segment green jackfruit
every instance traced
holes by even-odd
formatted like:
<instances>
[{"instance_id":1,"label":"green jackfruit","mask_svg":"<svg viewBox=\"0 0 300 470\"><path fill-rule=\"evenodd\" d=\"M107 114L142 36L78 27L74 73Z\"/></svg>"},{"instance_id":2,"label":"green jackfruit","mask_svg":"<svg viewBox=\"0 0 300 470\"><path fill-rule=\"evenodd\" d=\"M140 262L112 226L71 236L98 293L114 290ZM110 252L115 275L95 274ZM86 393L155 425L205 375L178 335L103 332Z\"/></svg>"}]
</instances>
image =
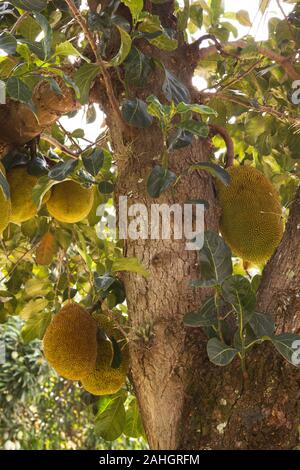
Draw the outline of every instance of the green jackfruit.
<instances>
[{"instance_id":1,"label":"green jackfruit","mask_svg":"<svg viewBox=\"0 0 300 470\"><path fill-rule=\"evenodd\" d=\"M63 307L54 317L47 329L43 341L43 348L46 359L57 372L57 373L70 380L78 380L92 371L95 367L97 354L97 323L89 313L78 304L72 303Z\"/></svg>"},{"instance_id":2,"label":"green jackfruit","mask_svg":"<svg viewBox=\"0 0 300 470\"><path fill-rule=\"evenodd\" d=\"M246 166L231 167L228 171L231 178L229 186L226 186L218 181L217 185L218 199L222 212L220 223L220 230L224 239L232 250L234 254L240 257L245 261L251 262L257 264L263 263L269 259L281 241L284 229L282 217L282 210L278 193L271 183L263 174L253 167Z\"/></svg>"},{"instance_id":3,"label":"green jackfruit","mask_svg":"<svg viewBox=\"0 0 300 470\"><path fill-rule=\"evenodd\" d=\"M121 365L117 368L111 367L113 356L113 350L111 342L107 340L100 335L98 335L98 353L96 362L96 366L92 372L81 380L83 386L86 391L95 395L107 395L116 393L121 388L125 382L129 364L129 355L128 346L124 337L121 332L117 329L112 321L106 315L97 315L97 321L100 329L104 330L109 337L114 337L120 347L122 356Z\"/></svg>"},{"instance_id":4,"label":"green jackfruit","mask_svg":"<svg viewBox=\"0 0 300 470\"><path fill-rule=\"evenodd\" d=\"M48 212L56 219L61 222L70 223L76 223L87 217L93 205L94 195L93 189L88 189L73 181L68 180L53 186L51 191L51 195L47 203Z\"/></svg>"},{"instance_id":5,"label":"green jackfruit","mask_svg":"<svg viewBox=\"0 0 300 470\"><path fill-rule=\"evenodd\" d=\"M38 208L34 203L32 197L32 191L37 182L38 178L28 174L26 167L21 166L11 169L7 174L7 179L9 183L11 195L11 202L12 208L10 221L19 224L32 218L37 212Z\"/></svg>"}]
</instances>

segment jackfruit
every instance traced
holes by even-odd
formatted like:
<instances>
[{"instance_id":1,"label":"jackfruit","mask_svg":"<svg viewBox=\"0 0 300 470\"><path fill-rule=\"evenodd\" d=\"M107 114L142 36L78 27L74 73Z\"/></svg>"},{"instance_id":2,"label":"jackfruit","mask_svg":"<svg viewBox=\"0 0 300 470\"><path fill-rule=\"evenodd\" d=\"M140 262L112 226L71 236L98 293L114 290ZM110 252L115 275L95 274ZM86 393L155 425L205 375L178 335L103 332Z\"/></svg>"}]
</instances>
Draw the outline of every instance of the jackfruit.
<instances>
[{"instance_id":1,"label":"jackfruit","mask_svg":"<svg viewBox=\"0 0 300 470\"><path fill-rule=\"evenodd\" d=\"M7 179L10 185L11 199L12 210L11 213L10 221L19 224L28 220L35 216L38 210L38 208L33 201L32 194L33 189L37 182L38 178L35 176L28 174L26 167L22 166L12 168L7 174ZM44 202L46 201L48 195L45 195Z\"/></svg>"},{"instance_id":2,"label":"jackfruit","mask_svg":"<svg viewBox=\"0 0 300 470\"><path fill-rule=\"evenodd\" d=\"M57 373L70 380L78 380L88 374L95 368L97 353L97 323L89 313L78 304L72 303L63 307L54 317L47 329L43 339L43 348L45 357L51 366L55 369Z\"/></svg>"},{"instance_id":3,"label":"jackfruit","mask_svg":"<svg viewBox=\"0 0 300 470\"><path fill-rule=\"evenodd\" d=\"M284 229L282 217L282 210L278 193L269 180L260 172L256 168L248 166L231 167L228 171L231 178L230 184L226 186L219 181L216 183L218 195L219 204L222 210L220 222L220 230L223 237L226 242L232 250L234 254L242 258L243 260L257 264L263 263L269 259L281 241Z\"/></svg>"},{"instance_id":4,"label":"jackfruit","mask_svg":"<svg viewBox=\"0 0 300 470\"><path fill-rule=\"evenodd\" d=\"M70 180L68 180L54 186L53 186L50 198L47 203L47 208L50 214L56 219L61 222L70 223L75 223L80 221L87 217L93 205L94 193L93 189L88 189L84 188L79 184Z\"/></svg>"},{"instance_id":5,"label":"jackfruit","mask_svg":"<svg viewBox=\"0 0 300 470\"><path fill-rule=\"evenodd\" d=\"M121 350L121 363L118 368L110 367L113 359L113 350L111 342L98 335L98 351L96 363L96 366L92 372L81 380L82 385L85 390L94 395L107 395L116 393L121 388L125 382L129 364L129 355L128 346L124 337L120 331L115 327L113 322L106 315L97 315L97 321L100 328L104 330L109 337L114 337L118 343Z\"/></svg>"},{"instance_id":6,"label":"jackfruit","mask_svg":"<svg viewBox=\"0 0 300 470\"><path fill-rule=\"evenodd\" d=\"M11 212L11 200L5 197L2 189L0 189L0 215L1 213L0 222L0 234L2 234L5 229L8 225L10 220ZM6 177L6 173L3 165L0 162L0 170L2 174L2 176Z\"/></svg>"}]
</instances>

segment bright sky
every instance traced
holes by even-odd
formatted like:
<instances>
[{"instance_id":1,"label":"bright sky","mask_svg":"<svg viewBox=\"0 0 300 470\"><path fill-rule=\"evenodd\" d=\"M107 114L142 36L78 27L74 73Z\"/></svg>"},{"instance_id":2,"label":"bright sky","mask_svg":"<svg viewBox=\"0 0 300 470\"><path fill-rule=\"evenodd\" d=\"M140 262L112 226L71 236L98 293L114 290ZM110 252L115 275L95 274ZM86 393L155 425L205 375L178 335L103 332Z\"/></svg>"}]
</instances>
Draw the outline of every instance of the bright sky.
<instances>
[{"instance_id":1,"label":"bright sky","mask_svg":"<svg viewBox=\"0 0 300 470\"><path fill-rule=\"evenodd\" d=\"M281 18L284 18L277 4L276 0L271 0L266 13L263 16L259 10L262 0L225 0L225 12L235 12L241 10L245 10L249 12L250 19L253 24L251 28L242 26L238 22L234 25L237 27L239 33L239 37L249 34L255 37L256 40L265 40L268 36L268 20L274 16ZM84 110L80 110L74 118L70 119L66 117L61 118L61 121L65 128L69 131L75 130L77 128L84 128L87 139L94 140L99 134L101 123L103 118L103 114L98 108L97 113L97 117L94 123L90 124L86 124L84 114ZM206 80L201 77L194 77L193 82L196 87L203 90L207 84ZM293 9L293 5L280 0L280 3L285 13L287 14Z\"/></svg>"}]
</instances>

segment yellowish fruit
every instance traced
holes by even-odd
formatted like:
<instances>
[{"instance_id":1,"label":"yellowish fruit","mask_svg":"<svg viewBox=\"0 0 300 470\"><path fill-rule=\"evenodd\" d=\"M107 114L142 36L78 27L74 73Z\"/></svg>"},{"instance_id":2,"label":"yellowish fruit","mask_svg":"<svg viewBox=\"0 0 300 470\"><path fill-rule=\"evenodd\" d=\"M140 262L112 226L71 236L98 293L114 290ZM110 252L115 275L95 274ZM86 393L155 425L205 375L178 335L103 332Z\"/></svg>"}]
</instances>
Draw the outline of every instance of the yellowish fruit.
<instances>
[{"instance_id":1,"label":"yellowish fruit","mask_svg":"<svg viewBox=\"0 0 300 470\"><path fill-rule=\"evenodd\" d=\"M229 187L217 181L218 198L222 213L220 223L220 230L226 242L230 247L235 255L240 256L243 260L258 264L264 262L269 259L280 242L283 234L283 229L282 210L278 193L271 183L263 174L253 167L247 166L238 166L228 169L231 179Z\"/></svg>"},{"instance_id":2,"label":"yellowish fruit","mask_svg":"<svg viewBox=\"0 0 300 470\"><path fill-rule=\"evenodd\" d=\"M26 167L20 166L12 169L7 173L7 177L10 187L12 208L10 221L19 224L28 220L37 214L38 207L34 203L32 197L32 191L37 182L38 178L35 176L28 174Z\"/></svg>"},{"instance_id":3,"label":"yellowish fruit","mask_svg":"<svg viewBox=\"0 0 300 470\"><path fill-rule=\"evenodd\" d=\"M0 189L0 215L1 213L0 222L0 234L2 234L5 229L8 225L10 220L11 212L11 200L5 198L4 194L2 189ZM0 162L0 170L3 176L7 176L3 165Z\"/></svg>"},{"instance_id":4,"label":"yellowish fruit","mask_svg":"<svg viewBox=\"0 0 300 470\"><path fill-rule=\"evenodd\" d=\"M113 322L104 315L98 315L97 320L99 327L104 330L109 337L113 336L118 343L121 350L122 356L121 365L117 368L111 367L113 356L113 351L111 342L98 335L98 352L96 366L92 372L81 380L83 386L86 391L95 395L107 395L116 393L121 388L125 382L129 364L129 355L128 346L125 339L119 330L115 327Z\"/></svg>"},{"instance_id":5,"label":"yellowish fruit","mask_svg":"<svg viewBox=\"0 0 300 470\"><path fill-rule=\"evenodd\" d=\"M47 203L47 208L50 214L56 219L61 222L70 223L75 223L80 221L87 217L93 205L94 193L93 189L86 189L79 184L70 180L68 180L54 186L53 186L50 197Z\"/></svg>"},{"instance_id":6,"label":"yellowish fruit","mask_svg":"<svg viewBox=\"0 0 300 470\"><path fill-rule=\"evenodd\" d=\"M47 329L43 341L43 348L45 356L50 365L55 369L57 373L70 380L78 380L91 372L95 366L97 354L97 323L89 313L78 304L72 303L62 308L54 317Z\"/></svg>"}]
</instances>

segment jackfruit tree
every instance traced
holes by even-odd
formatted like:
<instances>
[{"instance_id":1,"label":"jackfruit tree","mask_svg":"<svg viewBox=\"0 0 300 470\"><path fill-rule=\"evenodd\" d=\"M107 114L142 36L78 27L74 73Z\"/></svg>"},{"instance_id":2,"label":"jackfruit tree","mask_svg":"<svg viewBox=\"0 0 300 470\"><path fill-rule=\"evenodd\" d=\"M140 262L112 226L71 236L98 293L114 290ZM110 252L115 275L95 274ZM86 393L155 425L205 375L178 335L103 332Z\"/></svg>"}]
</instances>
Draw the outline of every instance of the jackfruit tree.
<instances>
[{"instance_id":1,"label":"jackfruit tree","mask_svg":"<svg viewBox=\"0 0 300 470\"><path fill-rule=\"evenodd\" d=\"M7 322L11 316L20 316L22 339L25 343L40 340L44 358L58 375L77 384L93 403L95 433L109 441L123 434L132 437L145 436L153 449L293 449L299 447L300 423L299 398L300 332L300 213L299 159L300 137L300 1L257 2L257 16L265 26L266 37L258 39L246 8L232 13L222 0L122 0L12 0L0 2L0 197L1 323ZM193 206L194 220L200 206L204 211L203 243L196 249L187 249L187 239L176 236L175 211L188 205ZM169 236L149 236L143 208L151 215L158 204L173 208ZM126 196L126 236L115 236L110 223L115 218L124 225L124 200ZM84 132L90 124L97 129L92 139ZM77 128L71 129L67 122L78 122Z\"/></svg>"}]
</instances>

